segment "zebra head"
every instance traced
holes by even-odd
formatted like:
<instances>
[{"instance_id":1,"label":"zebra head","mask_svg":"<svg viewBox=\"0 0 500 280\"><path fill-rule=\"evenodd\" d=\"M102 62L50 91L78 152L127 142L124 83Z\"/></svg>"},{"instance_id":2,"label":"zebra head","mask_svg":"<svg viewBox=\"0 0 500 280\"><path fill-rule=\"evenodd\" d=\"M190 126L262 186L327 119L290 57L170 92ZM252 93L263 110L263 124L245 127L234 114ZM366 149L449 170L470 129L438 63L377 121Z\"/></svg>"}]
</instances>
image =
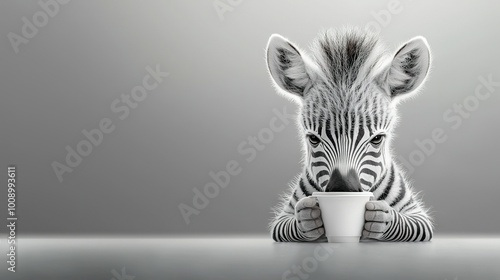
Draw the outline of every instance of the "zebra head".
<instances>
[{"instance_id":1,"label":"zebra head","mask_svg":"<svg viewBox=\"0 0 500 280\"><path fill-rule=\"evenodd\" d=\"M299 125L302 135L305 156L304 163L309 178L324 191L369 191L392 165L390 146L391 135L397 119L396 104L401 100L416 93L426 78L430 64L430 50L424 37L416 37L404 44L393 54L388 54L375 35L359 29L345 28L338 30L330 30L323 32L313 43L311 56L307 55L286 39L279 35L272 35L267 46L267 63L269 72L278 92L300 103Z\"/></svg>"}]
</instances>

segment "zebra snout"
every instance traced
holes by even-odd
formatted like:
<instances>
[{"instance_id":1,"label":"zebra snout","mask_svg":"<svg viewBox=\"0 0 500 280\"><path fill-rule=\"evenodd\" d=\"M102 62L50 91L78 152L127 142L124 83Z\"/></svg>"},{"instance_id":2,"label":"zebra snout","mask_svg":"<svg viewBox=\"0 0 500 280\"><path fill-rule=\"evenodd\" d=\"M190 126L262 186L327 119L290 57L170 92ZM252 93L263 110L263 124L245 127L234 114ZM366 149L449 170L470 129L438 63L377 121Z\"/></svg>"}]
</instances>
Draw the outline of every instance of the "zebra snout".
<instances>
[{"instance_id":1,"label":"zebra snout","mask_svg":"<svg viewBox=\"0 0 500 280\"><path fill-rule=\"evenodd\" d=\"M352 169L349 170L346 175L342 175L338 169L335 169L330 177L327 187L325 188L325 192L361 192L362 188L356 171Z\"/></svg>"}]
</instances>

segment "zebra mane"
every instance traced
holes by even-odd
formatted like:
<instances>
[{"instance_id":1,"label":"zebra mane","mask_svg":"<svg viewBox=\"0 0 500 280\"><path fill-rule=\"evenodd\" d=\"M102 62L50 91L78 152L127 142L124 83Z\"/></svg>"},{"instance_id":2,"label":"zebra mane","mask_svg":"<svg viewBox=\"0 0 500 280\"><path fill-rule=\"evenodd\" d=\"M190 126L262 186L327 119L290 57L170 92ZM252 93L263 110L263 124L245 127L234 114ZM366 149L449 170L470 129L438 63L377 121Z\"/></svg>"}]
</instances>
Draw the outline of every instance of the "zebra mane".
<instances>
[{"instance_id":1,"label":"zebra mane","mask_svg":"<svg viewBox=\"0 0 500 280\"><path fill-rule=\"evenodd\" d=\"M304 103L304 110L316 118L322 119L334 110L338 112L343 112L343 115L352 114L372 115L390 106L390 96L382 90L372 88L378 87L378 83L373 82L380 73L380 69L389 62L389 55L378 36L368 31L353 27L345 27L338 29L329 29L321 32L311 47L311 59L317 67L318 76L312 88L305 98Z\"/></svg>"},{"instance_id":2,"label":"zebra mane","mask_svg":"<svg viewBox=\"0 0 500 280\"><path fill-rule=\"evenodd\" d=\"M354 27L345 27L338 29L330 29L321 32L317 39L312 43L312 55L313 59L320 69L323 77L326 78L329 84L334 87L348 89L360 84L376 72L378 64L384 61L386 51L376 34Z\"/></svg>"}]
</instances>

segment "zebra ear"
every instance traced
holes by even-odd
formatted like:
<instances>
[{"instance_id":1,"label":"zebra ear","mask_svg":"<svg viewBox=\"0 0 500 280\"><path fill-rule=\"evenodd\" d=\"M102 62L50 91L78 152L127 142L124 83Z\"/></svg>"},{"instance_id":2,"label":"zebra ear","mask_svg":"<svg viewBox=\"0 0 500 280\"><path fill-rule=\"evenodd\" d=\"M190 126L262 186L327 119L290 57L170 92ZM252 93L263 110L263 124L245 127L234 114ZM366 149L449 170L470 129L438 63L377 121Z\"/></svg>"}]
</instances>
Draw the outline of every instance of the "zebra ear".
<instances>
[{"instance_id":1,"label":"zebra ear","mask_svg":"<svg viewBox=\"0 0 500 280\"><path fill-rule=\"evenodd\" d=\"M418 36L405 43L395 54L389 65L379 78L381 86L387 90L392 98L397 98L409 96L413 93L417 92L419 88L425 80L429 71L431 61L430 50L427 42L424 37Z\"/></svg>"},{"instance_id":2,"label":"zebra ear","mask_svg":"<svg viewBox=\"0 0 500 280\"><path fill-rule=\"evenodd\" d=\"M303 98L312 84L313 72L313 63L305 56L290 42L285 38L277 34L273 34L269 39L266 50L266 59L269 73L273 81L279 92L284 93L289 96L299 97L299 101Z\"/></svg>"}]
</instances>

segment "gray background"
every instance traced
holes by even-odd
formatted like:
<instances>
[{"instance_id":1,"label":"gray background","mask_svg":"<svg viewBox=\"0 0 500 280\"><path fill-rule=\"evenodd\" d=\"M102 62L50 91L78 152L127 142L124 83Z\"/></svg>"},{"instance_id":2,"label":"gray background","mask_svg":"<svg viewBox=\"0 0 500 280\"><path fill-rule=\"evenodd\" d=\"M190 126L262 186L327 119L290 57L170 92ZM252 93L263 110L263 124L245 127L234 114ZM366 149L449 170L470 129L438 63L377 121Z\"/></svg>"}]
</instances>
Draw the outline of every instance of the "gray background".
<instances>
[{"instance_id":1,"label":"gray background","mask_svg":"<svg viewBox=\"0 0 500 280\"><path fill-rule=\"evenodd\" d=\"M6 185L6 165L16 164L18 169L18 234L135 234L265 233L271 210L289 182L300 170L301 151L294 123L275 134L273 140L250 163L237 150L238 144L267 127L274 116L272 109L296 111L296 106L273 92L263 59L265 45L271 33L281 33L305 49L321 29L349 24L362 27L375 19L372 13L387 9L387 1L243 1L220 20L211 1L74 1L60 7L60 11L16 54L7 37L8 32L21 33L22 17L31 18L40 8L36 1L0 1L0 80L1 182ZM402 12L393 15L387 26L381 26L381 36L391 49L416 35L424 35L428 40L433 53L433 70L422 94L400 106L401 120L393 152L406 158L417 147L413 141L430 137L432 130L442 128L448 137L411 175L416 189L421 191L426 205L432 208L438 233L498 233L500 229L497 206L500 193L498 181L499 88L455 130L443 118L443 113L473 94L481 76L493 75L493 80L500 81L500 40L498 34L500 4L496 1L400 1ZM74 147L83 137L81 130L97 128L100 119L110 117L116 127L72 173L65 174L63 183L59 182L51 167L53 161L64 162L66 144ZM178 210L179 203L192 204L193 188L201 189L212 180L208 172L223 170L230 160L237 160L243 169L187 226ZM141 83L147 65L156 65L172 74L122 121L110 109L111 102ZM0 203L1 216L6 216L6 191L3 187Z\"/></svg>"}]
</instances>

